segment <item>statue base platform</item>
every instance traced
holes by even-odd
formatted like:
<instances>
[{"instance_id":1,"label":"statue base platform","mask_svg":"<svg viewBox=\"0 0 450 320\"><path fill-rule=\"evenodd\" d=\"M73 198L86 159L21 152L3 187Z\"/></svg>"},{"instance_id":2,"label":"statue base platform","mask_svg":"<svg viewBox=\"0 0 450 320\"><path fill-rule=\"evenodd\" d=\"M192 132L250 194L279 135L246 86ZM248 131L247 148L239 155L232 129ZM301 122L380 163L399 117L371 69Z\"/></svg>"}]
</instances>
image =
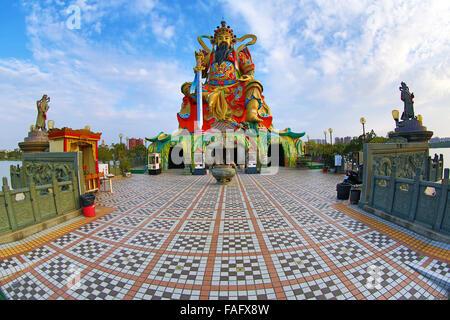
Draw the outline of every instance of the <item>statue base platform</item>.
<instances>
[{"instance_id":1,"label":"statue base platform","mask_svg":"<svg viewBox=\"0 0 450 320\"><path fill-rule=\"evenodd\" d=\"M394 132L389 133L389 138L393 139L398 137L403 138L407 140L407 142L425 142L429 141L433 134L433 131L428 131L426 127L422 125L421 121L414 118L407 120L398 122Z\"/></svg>"},{"instance_id":2,"label":"statue base platform","mask_svg":"<svg viewBox=\"0 0 450 320\"><path fill-rule=\"evenodd\" d=\"M23 153L38 153L47 151L49 148L49 142L47 132L41 131L30 131L24 141L19 143L19 147Z\"/></svg>"},{"instance_id":3,"label":"statue base platform","mask_svg":"<svg viewBox=\"0 0 450 320\"><path fill-rule=\"evenodd\" d=\"M390 139L396 138L398 137L403 138L407 140L407 142L428 142L434 133L431 131L407 131L405 132L398 132L390 133L389 136Z\"/></svg>"}]
</instances>

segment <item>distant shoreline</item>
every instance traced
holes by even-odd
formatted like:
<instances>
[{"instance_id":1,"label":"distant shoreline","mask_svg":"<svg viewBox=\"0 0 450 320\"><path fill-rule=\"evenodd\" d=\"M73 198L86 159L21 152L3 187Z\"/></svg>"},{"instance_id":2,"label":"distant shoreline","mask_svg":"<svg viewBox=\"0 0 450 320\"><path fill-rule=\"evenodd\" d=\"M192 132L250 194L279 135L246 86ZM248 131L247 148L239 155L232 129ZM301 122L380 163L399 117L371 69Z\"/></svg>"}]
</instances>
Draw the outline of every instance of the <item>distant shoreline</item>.
<instances>
[{"instance_id":1,"label":"distant shoreline","mask_svg":"<svg viewBox=\"0 0 450 320\"><path fill-rule=\"evenodd\" d=\"M429 143L429 147L432 148L450 148L450 141L443 141L445 142L441 142Z\"/></svg>"},{"instance_id":2,"label":"distant shoreline","mask_svg":"<svg viewBox=\"0 0 450 320\"><path fill-rule=\"evenodd\" d=\"M0 159L0 161L22 161L22 159Z\"/></svg>"}]
</instances>

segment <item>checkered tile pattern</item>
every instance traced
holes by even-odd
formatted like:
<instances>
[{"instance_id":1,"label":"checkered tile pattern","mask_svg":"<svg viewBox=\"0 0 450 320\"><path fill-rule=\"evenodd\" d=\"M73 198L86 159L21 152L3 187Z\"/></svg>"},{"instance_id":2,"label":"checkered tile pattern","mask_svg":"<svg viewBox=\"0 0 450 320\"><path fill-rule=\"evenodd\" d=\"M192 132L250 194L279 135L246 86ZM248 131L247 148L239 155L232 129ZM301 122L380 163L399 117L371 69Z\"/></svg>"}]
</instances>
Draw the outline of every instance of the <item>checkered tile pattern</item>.
<instances>
[{"instance_id":1,"label":"checkered tile pattern","mask_svg":"<svg viewBox=\"0 0 450 320\"><path fill-rule=\"evenodd\" d=\"M144 231L139 231L139 232L132 236L126 243L127 244L133 246L141 247L149 249L155 249L155 250L160 248L169 235L164 233L160 233Z\"/></svg>"},{"instance_id":2,"label":"checkered tile pattern","mask_svg":"<svg viewBox=\"0 0 450 320\"><path fill-rule=\"evenodd\" d=\"M352 294L338 277L334 275L316 279L315 280L284 287L284 290L286 294L286 298L289 300L304 300L308 299L315 300L344 300L355 299Z\"/></svg>"},{"instance_id":3,"label":"checkered tile pattern","mask_svg":"<svg viewBox=\"0 0 450 320\"><path fill-rule=\"evenodd\" d=\"M253 211L256 217L260 218L273 217L281 217L282 215L282 214L278 209L274 208L263 208L265 209L259 208L254 208Z\"/></svg>"},{"instance_id":4,"label":"checkered tile pattern","mask_svg":"<svg viewBox=\"0 0 450 320\"><path fill-rule=\"evenodd\" d=\"M216 217L216 211L204 210L194 210L189 214L188 219L215 219Z\"/></svg>"},{"instance_id":5,"label":"checkered tile pattern","mask_svg":"<svg viewBox=\"0 0 450 320\"><path fill-rule=\"evenodd\" d=\"M387 253L387 257L391 258L394 261L401 264L415 264L419 262L423 257L419 254L404 246L400 246L395 249Z\"/></svg>"},{"instance_id":6,"label":"checkered tile pattern","mask_svg":"<svg viewBox=\"0 0 450 320\"><path fill-rule=\"evenodd\" d=\"M315 227L304 229L307 234L316 241L319 242L328 242L328 241L337 239L345 236L345 234L335 227L331 225L327 225L323 226Z\"/></svg>"},{"instance_id":7,"label":"checkered tile pattern","mask_svg":"<svg viewBox=\"0 0 450 320\"><path fill-rule=\"evenodd\" d=\"M302 237L298 231L293 230L291 231L277 232L267 233L263 234L263 237L267 246L270 251L282 250L307 246L309 245L307 241Z\"/></svg>"},{"instance_id":8,"label":"checkered tile pattern","mask_svg":"<svg viewBox=\"0 0 450 320\"><path fill-rule=\"evenodd\" d=\"M131 288L134 281L116 276L109 275L94 269L87 275L82 278L79 285L79 288L73 287L66 293L80 300L119 300L124 298L126 294Z\"/></svg>"},{"instance_id":9,"label":"checkered tile pattern","mask_svg":"<svg viewBox=\"0 0 450 320\"><path fill-rule=\"evenodd\" d=\"M372 247L375 248L380 251L385 249L395 244L396 242L390 238L376 231L372 231L359 236L359 238Z\"/></svg>"},{"instance_id":10,"label":"checkered tile pattern","mask_svg":"<svg viewBox=\"0 0 450 320\"><path fill-rule=\"evenodd\" d=\"M369 230L371 228L366 225L359 221L358 221L351 219L339 223L339 225L343 227L347 230L354 234Z\"/></svg>"},{"instance_id":11,"label":"checkered tile pattern","mask_svg":"<svg viewBox=\"0 0 450 320\"><path fill-rule=\"evenodd\" d=\"M54 250L48 246L44 246L28 252L22 255L21 257L27 262L35 263L39 261L43 260L55 252L55 250Z\"/></svg>"},{"instance_id":12,"label":"checkered tile pattern","mask_svg":"<svg viewBox=\"0 0 450 320\"><path fill-rule=\"evenodd\" d=\"M9 258L2 260L0 260L0 278L18 269L20 269L21 263L16 257L11 257L13 258Z\"/></svg>"},{"instance_id":13,"label":"checkered tile pattern","mask_svg":"<svg viewBox=\"0 0 450 320\"><path fill-rule=\"evenodd\" d=\"M52 284L59 288L67 287L70 283L71 275L76 271L81 272L88 266L85 264L83 264L62 254L59 254L49 261L45 262L35 269L41 274L45 276Z\"/></svg>"},{"instance_id":14,"label":"checkered tile pattern","mask_svg":"<svg viewBox=\"0 0 450 320\"><path fill-rule=\"evenodd\" d=\"M224 210L222 213L222 218L225 219L246 219L250 218L249 213L247 210Z\"/></svg>"},{"instance_id":15,"label":"checkered tile pattern","mask_svg":"<svg viewBox=\"0 0 450 320\"><path fill-rule=\"evenodd\" d=\"M299 279L321 273L331 270L316 251L313 249L305 249L301 250L293 251L271 255L274 262L275 267L279 272L280 280L286 280Z\"/></svg>"},{"instance_id":16,"label":"checkered tile pattern","mask_svg":"<svg viewBox=\"0 0 450 320\"><path fill-rule=\"evenodd\" d=\"M135 297L136 299L151 300L198 300L200 297L200 290L193 290L181 288L174 288L165 286L161 286L144 283L144 284L139 290Z\"/></svg>"},{"instance_id":17,"label":"checkered tile pattern","mask_svg":"<svg viewBox=\"0 0 450 320\"><path fill-rule=\"evenodd\" d=\"M317 215L313 214L303 214L301 215L293 216L293 220L300 226L312 225L324 223L326 222L324 219Z\"/></svg>"},{"instance_id":18,"label":"checkered tile pattern","mask_svg":"<svg viewBox=\"0 0 450 320\"><path fill-rule=\"evenodd\" d=\"M109 250L113 246L110 244L94 240L86 239L69 248L67 251L68 252L73 255L81 258L84 260L91 262L95 262L98 258Z\"/></svg>"},{"instance_id":19,"label":"checkered tile pattern","mask_svg":"<svg viewBox=\"0 0 450 320\"><path fill-rule=\"evenodd\" d=\"M269 289L250 290L244 291L231 290L229 291L211 291L210 293L209 300L275 300L276 296L275 291L271 288Z\"/></svg>"},{"instance_id":20,"label":"checkered tile pattern","mask_svg":"<svg viewBox=\"0 0 450 320\"><path fill-rule=\"evenodd\" d=\"M76 230L76 231L81 233L88 234L97 229L100 227L104 226L104 224L97 222L92 222L83 226Z\"/></svg>"},{"instance_id":21,"label":"checkered tile pattern","mask_svg":"<svg viewBox=\"0 0 450 320\"><path fill-rule=\"evenodd\" d=\"M158 209L151 208L147 208L145 207L143 208L139 208L130 212L130 213L134 215L147 216L151 216L155 214L155 213L159 211Z\"/></svg>"},{"instance_id":22,"label":"checkered tile pattern","mask_svg":"<svg viewBox=\"0 0 450 320\"><path fill-rule=\"evenodd\" d=\"M238 253L257 252L261 251L257 237L253 233L248 235L219 235L218 240L217 252L226 254L227 253Z\"/></svg>"},{"instance_id":23,"label":"checkered tile pattern","mask_svg":"<svg viewBox=\"0 0 450 320\"><path fill-rule=\"evenodd\" d=\"M434 256L424 257L399 242L385 231L392 223L382 228L367 222L370 215L354 215L333 205L343 202L336 199L336 184L342 182L342 176L327 174L318 171L281 168L276 175L249 175L238 173L230 186L217 185L211 176L182 176L183 170L172 170L156 176L134 175L130 178L114 181L114 193L99 193L96 204L115 207L113 212L35 248L23 250L0 261L0 288L9 299L181 299L234 299L238 300L293 299L448 299L448 294L442 286L449 271L448 261L435 260ZM433 279L417 272L419 265L443 279L439 284ZM450 247L439 243L439 247L446 251ZM5 251L6 246L0 245L0 254Z\"/></svg>"},{"instance_id":24,"label":"checkered tile pattern","mask_svg":"<svg viewBox=\"0 0 450 320\"><path fill-rule=\"evenodd\" d=\"M57 247L59 248L63 248L73 243L83 237L79 235L72 232L73 233L68 233L55 240L51 242L52 245Z\"/></svg>"},{"instance_id":25,"label":"checkered tile pattern","mask_svg":"<svg viewBox=\"0 0 450 320\"><path fill-rule=\"evenodd\" d=\"M212 237L207 235L193 235L178 234L174 238L169 245L167 249L169 251L189 252L200 253L208 253L210 248L211 242Z\"/></svg>"},{"instance_id":26,"label":"checkered tile pattern","mask_svg":"<svg viewBox=\"0 0 450 320\"><path fill-rule=\"evenodd\" d=\"M124 248L119 248L112 253L104 260L99 264L102 266L119 272L126 273L132 275L139 276L145 269L150 262L153 257L154 257L155 253L145 251L141 250Z\"/></svg>"},{"instance_id":27,"label":"checkered tile pattern","mask_svg":"<svg viewBox=\"0 0 450 320\"><path fill-rule=\"evenodd\" d=\"M165 210L164 210L160 213L159 213L157 217L160 218L180 218L184 215L186 211L184 210L173 210L167 209Z\"/></svg>"},{"instance_id":28,"label":"checkered tile pattern","mask_svg":"<svg viewBox=\"0 0 450 320\"><path fill-rule=\"evenodd\" d=\"M169 231L173 230L178 223L179 222L178 220L160 219L153 219L151 222L144 226L144 229L156 230L165 231Z\"/></svg>"},{"instance_id":29,"label":"checkered tile pattern","mask_svg":"<svg viewBox=\"0 0 450 320\"><path fill-rule=\"evenodd\" d=\"M325 215L329 218L335 220L339 220L343 219L348 218L348 215L337 210L326 210L322 212Z\"/></svg>"},{"instance_id":30,"label":"checkered tile pattern","mask_svg":"<svg viewBox=\"0 0 450 320\"><path fill-rule=\"evenodd\" d=\"M409 278L406 275L391 268L387 262L380 258L376 258L376 259L358 266L344 271L344 274L364 296L367 299L386 299L390 298L389 293L400 284Z\"/></svg>"},{"instance_id":31,"label":"checkered tile pattern","mask_svg":"<svg viewBox=\"0 0 450 320\"><path fill-rule=\"evenodd\" d=\"M212 232L214 228L214 221L186 221L183 225L180 230L180 232L187 233L212 233Z\"/></svg>"},{"instance_id":32,"label":"checkered tile pattern","mask_svg":"<svg viewBox=\"0 0 450 320\"><path fill-rule=\"evenodd\" d=\"M347 241L336 242L332 244L321 247L321 250L325 252L331 261L336 265L340 267L345 266L352 263L355 263L371 255L371 251L366 248L358 242L353 240L345 240Z\"/></svg>"},{"instance_id":33,"label":"checkered tile pattern","mask_svg":"<svg viewBox=\"0 0 450 320\"><path fill-rule=\"evenodd\" d=\"M258 219L258 225L260 226L261 230L268 231L278 230L291 229L293 228L292 224L285 218L267 218L265 219Z\"/></svg>"},{"instance_id":34,"label":"checkered tile pattern","mask_svg":"<svg viewBox=\"0 0 450 320\"><path fill-rule=\"evenodd\" d=\"M252 232L254 231L252 223L250 220L222 220L221 223L220 229L220 233L237 233Z\"/></svg>"},{"instance_id":35,"label":"checkered tile pattern","mask_svg":"<svg viewBox=\"0 0 450 320\"><path fill-rule=\"evenodd\" d=\"M148 220L144 217L128 216L124 217L119 219L120 220L115 221L116 224L124 226L138 227L143 221Z\"/></svg>"},{"instance_id":36,"label":"checkered tile pattern","mask_svg":"<svg viewBox=\"0 0 450 320\"><path fill-rule=\"evenodd\" d=\"M48 299L54 292L41 283L34 275L28 272L23 275L15 279L1 288L7 298L13 300L39 300Z\"/></svg>"},{"instance_id":37,"label":"checkered tile pattern","mask_svg":"<svg viewBox=\"0 0 450 320\"><path fill-rule=\"evenodd\" d=\"M131 231L132 230L128 229L112 226L109 226L94 234L92 235L95 237L103 239L109 241L119 241L121 240L128 235Z\"/></svg>"},{"instance_id":38,"label":"checkered tile pattern","mask_svg":"<svg viewBox=\"0 0 450 320\"><path fill-rule=\"evenodd\" d=\"M152 272L150 273L149 278L165 282L174 282L186 284L195 284L199 285L202 284L206 265L207 257L197 257L193 256L189 257L185 257L176 255L162 255Z\"/></svg>"},{"instance_id":39,"label":"checkered tile pattern","mask_svg":"<svg viewBox=\"0 0 450 320\"><path fill-rule=\"evenodd\" d=\"M442 276L447 278L450 283L450 265L444 262L442 262L438 260L433 260L427 268L429 270Z\"/></svg>"},{"instance_id":40,"label":"checkered tile pattern","mask_svg":"<svg viewBox=\"0 0 450 320\"><path fill-rule=\"evenodd\" d=\"M228 285L238 285L261 284L270 282L270 277L266 265L262 256L232 256L228 257L216 257L215 268L213 275L213 284Z\"/></svg>"}]
</instances>

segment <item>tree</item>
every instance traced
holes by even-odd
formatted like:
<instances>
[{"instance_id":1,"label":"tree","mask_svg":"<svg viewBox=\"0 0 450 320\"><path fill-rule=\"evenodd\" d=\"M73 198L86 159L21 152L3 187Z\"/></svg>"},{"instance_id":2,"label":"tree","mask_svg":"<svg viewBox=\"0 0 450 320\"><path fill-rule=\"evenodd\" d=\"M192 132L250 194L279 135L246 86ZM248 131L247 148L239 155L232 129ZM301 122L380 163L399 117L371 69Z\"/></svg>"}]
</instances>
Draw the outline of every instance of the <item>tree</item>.
<instances>
[{"instance_id":1,"label":"tree","mask_svg":"<svg viewBox=\"0 0 450 320\"><path fill-rule=\"evenodd\" d=\"M113 152L108 147L100 145L98 148L98 160L99 160L103 163L109 163L109 161L113 160Z\"/></svg>"},{"instance_id":2,"label":"tree","mask_svg":"<svg viewBox=\"0 0 450 320\"><path fill-rule=\"evenodd\" d=\"M370 143L385 143L388 139L389 138L383 137L375 137L368 142Z\"/></svg>"},{"instance_id":3,"label":"tree","mask_svg":"<svg viewBox=\"0 0 450 320\"><path fill-rule=\"evenodd\" d=\"M114 144L113 147L112 152L114 161L119 161L127 156L127 151L124 143L120 143L118 144Z\"/></svg>"}]
</instances>

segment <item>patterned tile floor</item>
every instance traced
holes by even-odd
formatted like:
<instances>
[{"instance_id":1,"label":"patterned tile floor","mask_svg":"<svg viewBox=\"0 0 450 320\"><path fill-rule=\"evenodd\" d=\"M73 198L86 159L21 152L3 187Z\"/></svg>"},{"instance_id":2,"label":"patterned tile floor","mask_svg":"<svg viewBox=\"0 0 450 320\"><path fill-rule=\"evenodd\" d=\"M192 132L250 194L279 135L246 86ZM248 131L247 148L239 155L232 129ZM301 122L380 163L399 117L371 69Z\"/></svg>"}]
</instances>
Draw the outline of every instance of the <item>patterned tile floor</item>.
<instances>
[{"instance_id":1,"label":"patterned tile floor","mask_svg":"<svg viewBox=\"0 0 450 320\"><path fill-rule=\"evenodd\" d=\"M11 252L10 256L0 255L0 289L8 299L277 299L448 299L449 292L438 283L417 272L411 265L428 268L445 279L449 279L450 245L431 242L363 212L353 206L349 208L336 198L335 186L344 177L311 170L280 169L279 174L271 176L238 174L231 185L225 187L216 184L212 176L184 176L177 169L157 176L135 175L131 178L114 182L114 194L102 193L97 200L97 205L113 207L113 211L85 224L25 252L4 251L15 244L0 245L0 252ZM434 255L413 246L417 241L440 249ZM401 237L414 240L411 245Z\"/></svg>"}]
</instances>

